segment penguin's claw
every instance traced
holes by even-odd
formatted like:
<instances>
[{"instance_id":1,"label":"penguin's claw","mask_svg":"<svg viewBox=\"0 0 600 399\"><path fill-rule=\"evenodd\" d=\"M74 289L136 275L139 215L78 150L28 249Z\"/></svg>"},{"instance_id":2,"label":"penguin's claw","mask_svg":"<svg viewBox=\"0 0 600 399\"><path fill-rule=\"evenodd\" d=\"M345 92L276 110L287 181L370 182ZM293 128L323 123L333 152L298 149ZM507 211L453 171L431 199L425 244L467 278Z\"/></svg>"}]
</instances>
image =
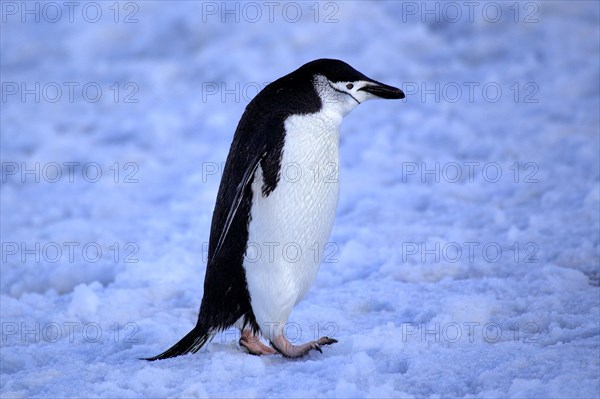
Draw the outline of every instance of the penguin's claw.
<instances>
[{"instance_id":1,"label":"penguin's claw","mask_svg":"<svg viewBox=\"0 0 600 399\"><path fill-rule=\"evenodd\" d=\"M320 345L329 345L339 342L335 339L331 338L325 336L320 338L316 342Z\"/></svg>"},{"instance_id":2,"label":"penguin's claw","mask_svg":"<svg viewBox=\"0 0 600 399\"><path fill-rule=\"evenodd\" d=\"M301 357L305 355L309 352L314 349L321 353L322 353L322 345L329 345L337 342L337 340L327 337L322 337L315 341L313 341L297 346L293 345L283 336L278 336L271 344L275 350L284 356L292 358Z\"/></svg>"}]
</instances>

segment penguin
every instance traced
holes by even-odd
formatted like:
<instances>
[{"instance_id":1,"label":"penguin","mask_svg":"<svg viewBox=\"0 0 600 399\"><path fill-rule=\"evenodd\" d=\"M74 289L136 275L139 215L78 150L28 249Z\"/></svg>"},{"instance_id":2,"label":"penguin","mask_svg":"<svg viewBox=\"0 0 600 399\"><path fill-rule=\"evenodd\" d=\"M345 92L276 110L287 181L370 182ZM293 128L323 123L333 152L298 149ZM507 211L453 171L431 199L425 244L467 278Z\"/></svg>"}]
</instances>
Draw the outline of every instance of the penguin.
<instances>
[{"instance_id":1,"label":"penguin","mask_svg":"<svg viewBox=\"0 0 600 399\"><path fill-rule=\"evenodd\" d=\"M303 356L312 350L322 351L321 346L336 343L335 339L325 337L295 346L285 337L284 330L292 309L301 301L315 280L333 224L338 201L339 185L338 178L340 125L344 117L359 104L371 99L401 99L405 97L402 90L371 79L339 59L317 59L265 86L247 106L236 129L223 171L212 218L203 296L196 326L177 343L159 355L144 359L152 361L197 352L218 332L235 325L241 332L239 343L252 355L269 355L278 353L291 358ZM261 335L271 346L260 341Z\"/></svg>"}]
</instances>

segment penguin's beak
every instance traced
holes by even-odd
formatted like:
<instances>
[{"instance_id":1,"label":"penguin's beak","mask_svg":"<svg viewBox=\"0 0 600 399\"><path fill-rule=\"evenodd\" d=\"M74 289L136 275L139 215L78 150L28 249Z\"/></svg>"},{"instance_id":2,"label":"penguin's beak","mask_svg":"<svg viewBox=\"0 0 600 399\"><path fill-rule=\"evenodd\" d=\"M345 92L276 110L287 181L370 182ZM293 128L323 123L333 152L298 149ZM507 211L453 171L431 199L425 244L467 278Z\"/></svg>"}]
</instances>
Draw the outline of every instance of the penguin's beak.
<instances>
[{"instance_id":1,"label":"penguin's beak","mask_svg":"<svg viewBox=\"0 0 600 399\"><path fill-rule=\"evenodd\" d=\"M388 99L402 99L406 97L403 91L395 87L384 84L379 82L373 81L372 84L361 88L358 91L363 90L376 96L381 98Z\"/></svg>"}]
</instances>

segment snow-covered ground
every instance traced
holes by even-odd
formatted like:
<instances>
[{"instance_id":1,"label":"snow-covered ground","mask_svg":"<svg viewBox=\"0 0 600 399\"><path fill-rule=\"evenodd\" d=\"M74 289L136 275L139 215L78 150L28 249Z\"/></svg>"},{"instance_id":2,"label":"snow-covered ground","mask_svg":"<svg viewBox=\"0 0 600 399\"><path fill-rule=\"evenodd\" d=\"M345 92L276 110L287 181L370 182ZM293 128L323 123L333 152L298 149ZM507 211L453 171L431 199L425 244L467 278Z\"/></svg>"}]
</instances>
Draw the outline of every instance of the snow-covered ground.
<instances>
[{"instance_id":1,"label":"snow-covered ground","mask_svg":"<svg viewBox=\"0 0 600 399\"><path fill-rule=\"evenodd\" d=\"M1 397L449 397L599 397L600 359L599 10L598 2L370 2L234 3L183 1L93 2L2 2L1 46L2 263L1 270ZM248 356L238 346L235 330L224 332L198 354L152 363L137 360L161 352L182 337L195 322L202 291L208 235L221 167L242 111L257 89L308 61L323 57L342 59L374 79L404 88L407 100L368 102L352 112L342 124L340 203L331 241L315 285L292 314L287 333L301 342L326 333L340 342L299 360Z\"/></svg>"}]
</instances>

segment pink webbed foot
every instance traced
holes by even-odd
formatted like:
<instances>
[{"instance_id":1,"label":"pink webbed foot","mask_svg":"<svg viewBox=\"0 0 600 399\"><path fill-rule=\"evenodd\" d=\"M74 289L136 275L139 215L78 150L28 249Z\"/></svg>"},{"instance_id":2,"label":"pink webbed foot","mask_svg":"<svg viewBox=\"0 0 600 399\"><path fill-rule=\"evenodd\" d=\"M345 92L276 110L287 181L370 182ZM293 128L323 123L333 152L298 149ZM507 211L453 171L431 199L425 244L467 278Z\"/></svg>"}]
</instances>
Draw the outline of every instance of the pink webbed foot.
<instances>
[{"instance_id":1,"label":"pink webbed foot","mask_svg":"<svg viewBox=\"0 0 600 399\"><path fill-rule=\"evenodd\" d=\"M240 345L246 348L249 354L260 356L258 355L271 355L277 353L274 349L262 343L258 335L253 333L251 330L243 330L242 335L239 341Z\"/></svg>"},{"instance_id":2,"label":"pink webbed foot","mask_svg":"<svg viewBox=\"0 0 600 399\"><path fill-rule=\"evenodd\" d=\"M280 353L284 356L292 358L304 356L313 349L319 351L321 354L322 352L321 346L325 345L329 345L338 342L337 340L327 337L322 337L315 341L311 341L307 343L297 346L292 344L282 335L278 336L270 344Z\"/></svg>"}]
</instances>

